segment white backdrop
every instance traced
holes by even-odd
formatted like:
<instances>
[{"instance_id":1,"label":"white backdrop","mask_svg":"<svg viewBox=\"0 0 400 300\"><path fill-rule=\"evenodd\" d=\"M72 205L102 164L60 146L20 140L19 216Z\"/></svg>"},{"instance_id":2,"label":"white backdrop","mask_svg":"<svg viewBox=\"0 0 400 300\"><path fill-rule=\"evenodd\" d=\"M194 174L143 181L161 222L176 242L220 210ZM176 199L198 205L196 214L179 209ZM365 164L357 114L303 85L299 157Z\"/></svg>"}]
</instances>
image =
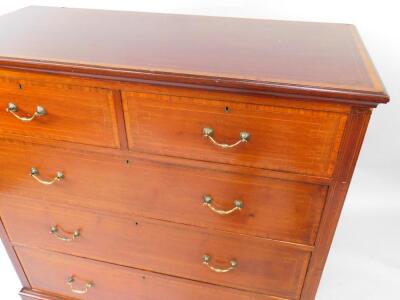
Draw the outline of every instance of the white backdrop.
<instances>
[{"instance_id":1,"label":"white backdrop","mask_svg":"<svg viewBox=\"0 0 400 300\"><path fill-rule=\"evenodd\" d=\"M387 105L381 105L375 112L372 118L354 177L317 297L318 300L336 300L359 299L366 300L399 299L400 277L400 134L400 104L397 100L400 96L400 84L396 84L400 77L400 23L398 1L392 0L371 1L341 0L330 1L312 0L293 1L287 0L149 0L144 1L126 0L103 1L99 0L70 0L26 1L0 1L0 15L28 5L40 5L174 13L290 20L351 23L356 25L390 95L393 101ZM0 290L2 299L13 300L20 299L16 296L20 284L5 253L0 245Z\"/></svg>"}]
</instances>

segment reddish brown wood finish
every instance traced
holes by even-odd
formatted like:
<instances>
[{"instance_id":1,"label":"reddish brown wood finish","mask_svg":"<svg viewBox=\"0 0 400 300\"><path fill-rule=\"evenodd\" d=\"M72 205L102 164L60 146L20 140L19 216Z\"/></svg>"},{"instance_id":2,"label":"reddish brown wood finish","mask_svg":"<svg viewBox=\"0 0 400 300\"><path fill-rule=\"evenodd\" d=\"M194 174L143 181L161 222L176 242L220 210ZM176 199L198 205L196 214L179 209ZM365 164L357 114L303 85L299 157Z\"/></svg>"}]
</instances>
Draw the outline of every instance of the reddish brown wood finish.
<instances>
[{"instance_id":1,"label":"reddish brown wood finish","mask_svg":"<svg viewBox=\"0 0 400 300\"><path fill-rule=\"evenodd\" d=\"M0 219L0 237L2 241L6 251L11 260L19 278L24 287L30 287L30 284L23 269L19 260L12 246L1 218ZM0 215L1 217L1 212Z\"/></svg>"},{"instance_id":2,"label":"reddish brown wood finish","mask_svg":"<svg viewBox=\"0 0 400 300\"><path fill-rule=\"evenodd\" d=\"M125 121L123 109L122 104L121 91L117 90L113 90L113 96L115 103L116 117L116 121L118 128L118 132L120 144L120 149L123 150L127 150L128 148L128 144L126 132Z\"/></svg>"},{"instance_id":3,"label":"reddish brown wood finish","mask_svg":"<svg viewBox=\"0 0 400 300\"><path fill-rule=\"evenodd\" d=\"M184 97L217 100L223 100L231 102L248 103L263 105L268 105L281 107L300 108L328 111L341 112L349 112L351 108L347 100L342 103L337 99L330 99L333 101L325 101L322 97L295 95L289 95L285 97L270 95L260 95L255 91L246 93L235 90L231 91L226 91L222 89L209 90L202 86L191 86L191 88L181 86L177 84L172 86L171 85L147 83L141 81L137 82L111 81L106 78L94 79L90 77L82 77L75 75L65 76L63 72L47 74L44 72L33 72L25 69L13 70L6 68L1 68L0 73L2 77L16 80L32 80L53 83L62 83L70 85L84 86L97 88L112 89L122 91L134 91L155 94L180 96Z\"/></svg>"},{"instance_id":4,"label":"reddish brown wood finish","mask_svg":"<svg viewBox=\"0 0 400 300\"><path fill-rule=\"evenodd\" d=\"M79 272L79 277L96 279L96 288L83 299L164 299L167 295L173 299L234 299L273 300L261 292L293 299L310 300L314 299L368 122L371 108L390 100L354 27L347 25L134 13L31 7L0 18L0 216L5 224L0 223L0 235L26 289L21 292L23 299L59 300L69 293L65 281L67 273ZM237 140L239 131L246 130L252 134L250 142L228 152L214 147L202 135L203 126L213 126L216 140L228 143ZM48 232L48 225L55 222L66 227L86 227L81 238L67 245L58 243ZM4 110L12 99L23 113L32 113L37 105L44 105L50 114L31 123L21 124ZM239 252L237 269L226 274L213 274L200 262L204 249L217 256L216 263L224 265ZM241 198L245 204L243 210L221 218L202 205L202 196L206 193L212 195L218 208L230 208L234 199ZM28 175L32 166L39 167L42 176L49 177L59 170L65 172L66 179L50 187L41 186ZM90 258L191 278L195 281L90 260ZM23 244L88 257L82 258L25 248ZM16 257L7 233L15 240L22 262Z\"/></svg>"},{"instance_id":5,"label":"reddish brown wood finish","mask_svg":"<svg viewBox=\"0 0 400 300\"><path fill-rule=\"evenodd\" d=\"M218 300L222 299L253 300L274 300L279 298L226 288L160 275L153 273L92 261L85 259L32 249L17 247L17 252L22 262L26 267L28 276L34 288L45 290L79 299L92 300L104 300L115 299L122 300L141 299L156 300L168 298L176 300ZM93 281L94 287L85 295L80 296L72 293L66 282L66 278L74 274L78 278Z\"/></svg>"},{"instance_id":6,"label":"reddish brown wood finish","mask_svg":"<svg viewBox=\"0 0 400 300\"><path fill-rule=\"evenodd\" d=\"M327 190L326 186L285 181L202 169L155 163L139 159L126 160L120 157L90 154L74 151L67 151L48 147L17 144L3 141L0 145L0 168L3 170L0 175L0 194L8 203L18 195L28 198L33 202L44 199L52 203L66 203L75 207L85 207L129 215L137 214L153 218L246 234L292 242L313 245L318 228ZM212 195L214 207L227 210L234 207L234 200L239 199L244 203L243 209L226 216L217 215L203 204L203 195ZM51 178L58 171L65 173L65 179L51 186L44 186L35 181L29 174L31 167L37 167L43 178Z\"/></svg>"},{"instance_id":7,"label":"reddish brown wood finish","mask_svg":"<svg viewBox=\"0 0 400 300\"><path fill-rule=\"evenodd\" d=\"M30 7L0 18L0 37L2 41L0 49L1 63L4 67L23 67L101 77L106 76L121 80L128 79L160 81L176 84L192 84L290 94L316 95L331 98L351 99L373 103L386 102L388 98L354 27L350 25L338 24L275 21L194 16L83 10L63 8Z\"/></svg>"},{"instance_id":8,"label":"reddish brown wood finish","mask_svg":"<svg viewBox=\"0 0 400 300\"><path fill-rule=\"evenodd\" d=\"M63 208L48 204L37 203L35 206L21 201L19 205L1 203L1 212L8 227L11 241L15 244L41 248L123 265L230 287L259 292L290 299L297 299L300 294L310 253L287 244L274 242L263 239L240 236L157 221L152 221L137 217L133 218L117 218L106 215L89 213L68 207ZM211 265L223 269L228 268L232 258L239 263L236 269L224 274L215 273L202 263L202 258L206 253L212 257ZM61 226L59 234L70 238L75 230L80 230L82 236L71 242L60 241L50 233L50 228L55 225Z\"/></svg>"},{"instance_id":9,"label":"reddish brown wood finish","mask_svg":"<svg viewBox=\"0 0 400 300\"><path fill-rule=\"evenodd\" d=\"M264 106L224 101L212 101L201 99L187 98L153 94L131 92L123 94L129 145L131 150L147 152L164 155L183 157L200 160L228 163L268 169L323 176L330 176L333 171L342 134L347 115L322 111ZM234 148L222 149L203 136L203 131L206 127L214 129L214 138L220 143L233 144L240 139L240 132L245 131L251 134L249 142L240 144Z\"/></svg>"},{"instance_id":10,"label":"reddish brown wood finish","mask_svg":"<svg viewBox=\"0 0 400 300\"><path fill-rule=\"evenodd\" d=\"M69 297L61 296L51 293L38 290L34 290L25 288L20 291L19 295L21 296L22 300L76 300L76 298L73 298L75 299Z\"/></svg>"},{"instance_id":11,"label":"reddish brown wood finish","mask_svg":"<svg viewBox=\"0 0 400 300\"><path fill-rule=\"evenodd\" d=\"M61 82L57 83L50 83L38 81L17 80L0 77L0 134L10 134L24 136L33 136L45 139L51 139L116 148L120 147L116 117L114 98L111 91L99 88L86 87L66 85ZM43 106L46 110L47 114L29 122L22 122L5 110L10 102L18 106L18 114L24 116L30 116L35 112L38 105Z\"/></svg>"},{"instance_id":12,"label":"reddish brown wood finish","mask_svg":"<svg viewBox=\"0 0 400 300\"><path fill-rule=\"evenodd\" d=\"M335 232L336 228L345 199L346 195L362 144L370 118L371 110L364 108L354 107L348 122L339 157L339 162L335 174L335 181L331 184L327 198L327 202L317 239L316 248L312 255L301 297L300 300L311 300L315 298L324 267Z\"/></svg>"}]
</instances>

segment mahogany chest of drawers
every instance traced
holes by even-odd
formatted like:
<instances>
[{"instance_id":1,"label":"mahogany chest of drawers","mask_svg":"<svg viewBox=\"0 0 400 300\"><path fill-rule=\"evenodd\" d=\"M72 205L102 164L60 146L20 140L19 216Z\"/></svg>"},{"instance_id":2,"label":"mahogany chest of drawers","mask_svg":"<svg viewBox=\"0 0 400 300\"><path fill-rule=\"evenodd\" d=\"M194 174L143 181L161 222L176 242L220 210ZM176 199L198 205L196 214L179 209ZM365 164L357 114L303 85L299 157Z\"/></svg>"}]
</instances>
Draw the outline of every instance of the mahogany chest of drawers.
<instances>
[{"instance_id":1,"label":"mahogany chest of drawers","mask_svg":"<svg viewBox=\"0 0 400 300\"><path fill-rule=\"evenodd\" d=\"M232 300L314 299L372 109L389 100L354 27L349 25L84 10L60 8L31 7L0 17L0 234L24 286L20 294L23 299L152 300L164 299L187 300Z\"/></svg>"}]
</instances>

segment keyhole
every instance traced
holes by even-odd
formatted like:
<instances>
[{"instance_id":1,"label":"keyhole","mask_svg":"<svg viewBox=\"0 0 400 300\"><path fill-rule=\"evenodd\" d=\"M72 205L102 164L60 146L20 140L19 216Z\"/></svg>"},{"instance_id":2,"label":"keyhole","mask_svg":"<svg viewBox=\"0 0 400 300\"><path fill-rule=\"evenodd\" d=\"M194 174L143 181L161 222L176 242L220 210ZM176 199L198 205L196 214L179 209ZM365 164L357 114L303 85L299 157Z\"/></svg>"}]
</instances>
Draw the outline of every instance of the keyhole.
<instances>
[{"instance_id":1,"label":"keyhole","mask_svg":"<svg viewBox=\"0 0 400 300\"><path fill-rule=\"evenodd\" d=\"M21 91L23 89L23 85L20 83L19 82L18 86Z\"/></svg>"},{"instance_id":2,"label":"keyhole","mask_svg":"<svg viewBox=\"0 0 400 300\"><path fill-rule=\"evenodd\" d=\"M224 109L225 113L229 113L230 109L227 105Z\"/></svg>"}]
</instances>

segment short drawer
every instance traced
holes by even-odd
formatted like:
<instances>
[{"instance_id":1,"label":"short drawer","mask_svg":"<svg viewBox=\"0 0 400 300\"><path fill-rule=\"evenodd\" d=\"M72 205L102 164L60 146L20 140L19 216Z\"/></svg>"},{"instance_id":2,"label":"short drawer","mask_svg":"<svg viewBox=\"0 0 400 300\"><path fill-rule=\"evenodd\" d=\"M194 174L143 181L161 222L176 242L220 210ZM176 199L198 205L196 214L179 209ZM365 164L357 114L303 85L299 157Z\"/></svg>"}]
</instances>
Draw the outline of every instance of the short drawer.
<instances>
[{"instance_id":1,"label":"short drawer","mask_svg":"<svg viewBox=\"0 0 400 300\"><path fill-rule=\"evenodd\" d=\"M108 215L96 214L66 207L57 207L50 203L34 206L22 201L17 204L8 205L2 200L1 215L12 243L51 250L161 273L229 287L258 292L280 297L295 299L299 296L305 275L310 253L306 250L279 242L225 233L159 221L154 221L138 217L126 218L119 218Z\"/></svg>"},{"instance_id":2,"label":"short drawer","mask_svg":"<svg viewBox=\"0 0 400 300\"><path fill-rule=\"evenodd\" d=\"M262 237L310 245L314 243L325 201L327 186L272 179L264 177L239 175L239 174L151 162L142 159L97 155L33 145L8 142L0 142L0 193L9 199L16 195L37 199L43 199L57 203L67 203L74 207L85 207L131 215L135 214L158 219ZM34 179L52 181L58 172L62 172L65 177L51 185L43 184ZM31 168L37 168L35 178L30 175Z\"/></svg>"},{"instance_id":3,"label":"short drawer","mask_svg":"<svg viewBox=\"0 0 400 300\"><path fill-rule=\"evenodd\" d=\"M207 100L174 96L134 92L123 92L123 98L129 145L131 150L146 152L164 155L253 167L312 175L323 176L331 176L334 168L347 115L343 113L320 111L312 109L305 109L278 107L222 101Z\"/></svg>"},{"instance_id":4,"label":"short drawer","mask_svg":"<svg viewBox=\"0 0 400 300\"><path fill-rule=\"evenodd\" d=\"M279 300L279 299L260 294L255 294L243 291L190 281L139 270L103 263L81 258L21 247L15 247L33 289L44 290L64 296L71 297L75 299L100 300L116 299L121 300L161 300L217 300L224 299L247 300ZM90 289L87 284L91 285Z\"/></svg>"},{"instance_id":5,"label":"short drawer","mask_svg":"<svg viewBox=\"0 0 400 300\"><path fill-rule=\"evenodd\" d=\"M48 139L101 146L115 148L119 148L119 141L117 129L115 105L112 91L104 89L69 85L62 83L53 83L37 81L15 80L0 77L0 134L26 136L43 139Z\"/></svg>"}]
</instances>

